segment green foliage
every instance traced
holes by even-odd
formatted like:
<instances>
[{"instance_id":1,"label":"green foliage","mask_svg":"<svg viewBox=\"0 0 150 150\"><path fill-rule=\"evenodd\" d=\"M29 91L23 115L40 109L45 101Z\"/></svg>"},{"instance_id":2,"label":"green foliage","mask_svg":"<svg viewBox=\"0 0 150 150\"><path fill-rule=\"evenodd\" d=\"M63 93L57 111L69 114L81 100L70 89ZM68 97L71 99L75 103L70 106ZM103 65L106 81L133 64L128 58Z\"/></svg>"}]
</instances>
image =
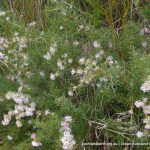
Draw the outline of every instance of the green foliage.
<instances>
[{"instance_id":1,"label":"green foliage","mask_svg":"<svg viewBox=\"0 0 150 150\"><path fill-rule=\"evenodd\" d=\"M150 16L150 5L147 5L141 9L141 12L143 13L141 13L143 18L149 20Z\"/></svg>"},{"instance_id":2,"label":"green foliage","mask_svg":"<svg viewBox=\"0 0 150 150\"><path fill-rule=\"evenodd\" d=\"M7 37L9 41L9 47L3 51L9 58L8 65L0 64L0 119L2 120L4 114L13 109L15 104L10 100L6 99L5 94L9 91L16 91L19 86L17 79L18 75L28 87L23 88L22 92L26 94L30 95L32 101L36 103L36 113L31 117L32 125L27 123L27 118L23 118L24 127L20 128L16 127L14 117L8 127L0 125L0 135L4 142L0 149L7 150L13 149L16 150L30 150L34 149L31 144L32 139L30 137L32 133L36 133L37 139L42 142L41 150L62 150L62 144L60 140L62 135L60 134L61 122L65 116L72 116L73 122L71 127L76 143L76 149L82 149L82 142L100 142L126 142L141 141L135 136L136 132L144 128L142 123L143 115L142 111L135 108L134 103L136 99L141 99L150 94L145 94L139 89L150 74L150 40L149 35L141 35L140 32L142 25L138 22L128 22L130 7L129 1L122 1L121 7L118 7L116 1L81 1L80 4L85 5L87 10L82 10L79 4L74 3L71 9L69 1L65 2L59 2L45 1L46 4L41 5L41 1L21 1L17 0L6 6L10 9L15 9L14 13L8 11L6 17L10 15L10 21L6 21L6 18L0 18L0 31L1 35ZM70 73L72 69L83 69L90 66L94 61L98 64L94 65L100 68L94 73L90 70L87 77L91 83L78 85L83 76L74 76ZM103 19L114 28L114 11L118 8L116 17L121 19L119 26L124 27L124 31L116 35L112 29L105 26L99 26L104 23ZM20 51L18 47L18 43L13 42L15 32L18 32L20 38L26 41L27 47ZM43 57L55 42L57 45L57 50L50 60L47 60ZM66 63L65 69L60 70L57 64L59 60L67 60L70 58L74 60L72 64ZM22 54L26 54L28 58L28 65L21 67L24 62L23 58L18 56ZM79 59L83 57L90 62L88 66L80 65ZM101 59L95 59L95 54L102 50L105 52ZM73 96L68 96L68 90L76 85L78 88L74 91ZM117 63L112 65L108 64L108 56L112 56ZM54 80L50 80L50 74L58 72L60 76ZM149 13L147 8L143 10L143 18L148 18ZM93 43L96 41L102 45L98 48L94 48ZM36 27L30 27L29 23L33 21L37 21ZM12 81L8 80L8 74L17 77ZM11 135L14 139L10 142L6 135ZM45 109L52 112L48 115L44 114ZM133 115L127 113L130 109L134 111ZM139 4L139 1L134 1L136 8ZM146 48L141 45L146 41L147 43ZM79 45L72 44L76 41L80 42ZM117 149L120 150L125 147L123 145ZM96 147L89 147L90 150L96 149ZM67 58L63 58L64 54L68 54ZM124 118L120 121L119 114ZM13 50L15 53L9 53L9 50ZM149 139L143 138L144 143ZM44 76L41 76L40 72L44 72ZM23 16L18 16L21 11ZM66 14L61 15L64 10ZM98 89L97 83L100 84Z\"/></svg>"}]
</instances>

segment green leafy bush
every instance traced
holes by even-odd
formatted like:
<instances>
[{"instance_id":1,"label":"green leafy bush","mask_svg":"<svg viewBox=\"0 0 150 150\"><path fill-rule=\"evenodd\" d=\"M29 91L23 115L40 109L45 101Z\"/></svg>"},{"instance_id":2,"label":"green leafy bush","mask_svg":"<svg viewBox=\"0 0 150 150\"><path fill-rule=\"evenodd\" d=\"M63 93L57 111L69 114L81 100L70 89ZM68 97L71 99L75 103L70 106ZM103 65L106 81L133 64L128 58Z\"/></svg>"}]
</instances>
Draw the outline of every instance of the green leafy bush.
<instances>
[{"instance_id":1,"label":"green leafy bush","mask_svg":"<svg viewBox=\"0 0 150 150\"><path fill-rule=\"evenodd\" d=\"M31 23L28 15L24 12L28 17L22 22L16 12L6 11L0 11L0 95L0 116L1 120L0 129L0 148L6 150L13 149L17 150L36 149L48 150L65 149L88 149L93 150L97 148L100 149L109 146L85 146L84 143L131 143L148 142L150 124L149 117L150 65L150 47L149 28L137 22L129 22L122 33L116 34L112 28L105 27L97 28L85 16L80 14L81 10L78 4L72 2L60 1L51 1L44 10L47 21L44 28L39 28L39 23L32 20L36 15L31 16ZM120 150L128 146L119 144L117 147L113 146L110 148ZM140 150L142 146L133 145L134 149ZM20 5L20 0L13 3Z\"/></svg>"}]
</instances>

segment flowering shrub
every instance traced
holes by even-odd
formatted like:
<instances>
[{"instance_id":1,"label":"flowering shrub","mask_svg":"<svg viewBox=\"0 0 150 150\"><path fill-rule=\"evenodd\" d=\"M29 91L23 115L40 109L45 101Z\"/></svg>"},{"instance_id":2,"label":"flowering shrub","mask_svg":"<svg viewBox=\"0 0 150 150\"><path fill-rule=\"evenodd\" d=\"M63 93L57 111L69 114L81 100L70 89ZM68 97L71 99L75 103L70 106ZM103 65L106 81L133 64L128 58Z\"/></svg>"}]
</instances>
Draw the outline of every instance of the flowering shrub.
<instances>
[{"instance_id":1,"label":"flowering shrub","mask_svg":"<svg viewBox=\"0 0 150 150\"><path fill-rule=\"evenodd\" d=\"M149 45L150 41L148 24L143 25L134 23L129 23L128 25L120 35L116 36L110 28L98 28L91 24L83 14L79 15L79 7L76 3L65 1L57 1L53 0L49 4L46 12L48 21L47 29L40 29L36 21L31 21L25 24L21 22L19 16L13 12L0 10L0 85L0 115L1 121L0 148L6 150L13 149L18 150L29 149L61 149L67 150L80 149L88 149L84 143L96 143L139 142L148 142L150 123L150 107L149 103L150 81L150 62ZM93 145L89 149L101 149L97 146ZM120 145L120 149L128 148L124 145ZM135 148L141 149L140 145ZM102 145L102 150L106 147Z\"/></svg>"},{"instance_id":2,"label":"flowering shrub","mask_svg":"<svg viewBox=\"0 0 150 150\"><path fill-rule=\"evenodd\" d=\"M60 130L61 131L63 135L61 139L61 141L63 145L63 149L74 149L75 142L72 133L71 135L70 123L72 122L72 118L69 116L67 116L65 117L63 122L61 122L61 126L62 126Z\"/></svg>"}]
</instances>

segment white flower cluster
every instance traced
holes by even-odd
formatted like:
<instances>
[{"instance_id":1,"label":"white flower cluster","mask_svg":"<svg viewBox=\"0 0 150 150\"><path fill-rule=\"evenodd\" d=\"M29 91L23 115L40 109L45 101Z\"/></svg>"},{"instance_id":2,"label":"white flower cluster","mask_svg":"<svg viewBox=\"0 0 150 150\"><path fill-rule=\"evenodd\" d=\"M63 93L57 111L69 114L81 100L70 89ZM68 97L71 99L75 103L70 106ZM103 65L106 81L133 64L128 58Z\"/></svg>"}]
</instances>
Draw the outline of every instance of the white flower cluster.
<instances>
[{"instance_id":1,"label":"white flower cluster","mask_svg":"<svg viewBox=\"0 0 150 150\"><path fill-rule=\"evenodd\" d=\"M80 23L78 31L85 30L85 31L89 31L90 30L90 26L89 25L85 25L81 24Z\"/></svg>"},{"instance_id":2,"label":"white flower cluster","mask_svg":"<svg viewBox=\"0 0 150 150\"><path fill-rule=\"evenodd\" d=\"M135 100L135 105L137 108L141 108L139 107L143 108L145 104L145 102L143 101L137 100L136 102Z\"/></svg>"},{"instance_id":3,"label":"white flower cluster","mask_svg":"<svg viewBox=\"0 0 150 150\"><path fill-rule=\"evenodd\" d=\"M32 146L34 147L38 147L42 146L42 143L41 142L33 141L32 142Z\"/></svg>"},{"instance_id":4,"label":"white flower cluster","mask_svg":"<svg viewBox=\"0 0 150 150\"><path fill-rule=\"evenodd\" d=\"M8 40L6 40L8 39L4 37L0 37L0 60L4 61L5 62L6 62L8 58L4 53L4 51L3 53L4 49L8 48L9 44Z\"/></svg>"},{"instance_id":5,"label":"white flower cluster","mask_svg":"<svg viewBox=\"0 0 150 150\"><path fill-rule=\"evenodd\" d=\"M144 100L140 101L141 100L135 101L135 106L138 108L142 108L143 110L144 115L145 113L145 120L144 118L143 122L145 125L145 127L143 127L147 130L150 130L150 105L147 104L147 98L143 98L143 99ZM145 92L149 92L150 90L150 77L149 75L147 81L145 81L145 83L141 86L141 90L145 93ZM136 137L140 137L144 136L144 133L140 131L136 134L138 136Z\"/></svg>"},{"instance_id":6,"label":"white flower cluster","mask_svg":"<svg viewBox=\"0 0 150 150\"><path fill-rule=\"evenodd\" d=\"M10 19L10 18L5 11L1 11L0 9L0 18L1 16L0 20L2 18L6 20L7 21L11 20Z\"/></svg>"},{"instance_id":7,"label":"white flower cluster","mask_svg":"<svg viewBox=\"0 0 150 150\"><path fill-rule=\"evenodd\" d=\"M0 37L0 50L4 50L4 49L8 48L9 44L8 39L5 37Z\"/></svg>"},{"instance_id":8,"label":"white flower cluster","mask_svg":"<svg viewBox=\"0 0 150 150\"><path fill-rule=\"evenodd\" d=\"M0 11L0 17L3 16L7 15L6 14L6 12L4 11Z\"/></svg>"},{"instance_id":9,"label":"white flower cluster","mask_svg":"<svg viewBox=\"0 0 150 150\"><path fill-rule=\"evenodd\" d=\"M26 43L27 41L26 37L21 37L20 38L19 33L15 33L14 35L13 42L17 43L19 47L19 51L21 51L28 46L27 45Z\"/></svg>"},{"instance_id":10,"label":"white flower cluster","mask_svg":"<svg viewBox=\"0 0 150 150\"><path fill-rule=\"evenodd\" d=\"M80 64L79 68L73 69L71 70L71 74L75 76L75 77L79 77L79 85L78 83L77 87L80 87L84 85L84 84L86 85L92 82L93 78L97 75L96 74L100 68L98 67L100 66L98 66L96 61L89 58L87 59L83 57L79 59L79 66ZM77 88L73 88L74 90Z\"/></svg>"},{"instance_id":11,"label":"white flower cluster","mask_svg":"<svg viewBox=\"0 0 150 150\"><path fill-rule=\"evenodd\" d=\"M97 42L99 41L94 41L93 44L94 48L100 48L101 45Z\"/></svg>"},{"instance_id":12,"label":"white flower cluster","mask_svg":"<svg viewBox=\"0 0 150 150\"><path fill-rule=\"evenodd\" d=\"M33 139L32 144L33 147L38 147L42 146L42 143L38 141L37 140L36 135L37 134L33 133L32 132L31 139Z\"/></svg>"},{"instance_id":13,"label":"white flower cluster","mask_svg":"<svg viewBox=\"0 0 150 150\"><path fill-rule=\"evenodd\" d=\"M7 135L7 139L10 141L13 140L13 137L9 135Z\"/></svg>"},{"instance_id":14,"label":"white flower cluster","mask_svg":"<svg viewBox=\"0 0 150 150\"><path fill-rule=\"evenodd\" d=\"M28 96L23 94L19 92L9 92L6 94L6 98L10 100L11 99L15 102L15 106L14 110L10 110L8 113L3 116L4 118L2 121L2 125L9 125L10 122L13 116L15 117L16 121L17 128L18 127L22 127L22 124L21 119L26 118L24 117L29 117L33 116L33 115L35 111L35 103L30 103L29 100Z\"/></svg>"},{"instance_id":15,"label":"white flower cluster","mask_svg":"<svg viewBox=\"0 0 150 150\"><path fill-rule=\"evenodd\" d=\"M142 35L146 34L150 34L150 29L146 27L142 29L141 30L140 34Z\"/></svg>"},{"instance_id":16,"label":"white flower cluster","mask_svg":"<svg viewBox=\"0 0 150 150\"><path fill-rule=\"evenodd\" d=\"M148 44L146 41L143 41L141 44L143 48L146 48Z\"/></svg>"},{"instance_id":17,"label":"white flower cluster","mask_svg":"<svg viewBox=\"0 0 150 150\"><path fill-rule=\"evenodd\" d=\"M44 55L44 59L48 60L52 59L51 58L55 53L57 49L57 44L55 42L51 47L50 45L49 51Z\"/></svg>"},{"instance_id":18,"label":"white flower cluster","mask_svg":"<svg viewBox=\"0 0 150 150\"><path fill-rule=\"evenodd\" d=\"M73 78L77 78L79 81L79 82L76 86L75 84L74 86L72 82L72 86L69 90L68 93L69 96L73 96L73 92L77 90L78 88L89 85L91 82L92 84L93 79L97 76L96 75L100 68L98 67L100 66L98 66L96 61L89 58L87 59L83 57L82 57L78 60L79 66L79 67L75 69L74 67L71 71L71 74Z\"/></svg>"},{"instance_id":19,"label":"white flower cluster","mask_svg":"<svg viewBox=\"0 0 150 150\"><path fill-rule=\"evenodd\" d=\"M95 58L97 59L102 57L104 53L104 51L103 50L99 51L97 54L96 52Z\"/></svg>"},{"instance_id":20,"label":"white flower cluster","mask_svg":"<svg viewBox=\"0 0 150 150\"><path fill-rule=\"evenodd\" d=\"M30 71L26 71L26 72L24 71L28 69L28 57L27 53L26 53L22 50L27 47L26 41L27 43L27 41L26 37L23 37L19 36L19 33L14 33L14 35L12 39L10 39L9 44L9 48L11 45L11 50L10 48L7 50L3 50L4 55L3 58L4 56L3 62L5 62L5 64L9 65L9 67L11 71L11 75L7 75L7 79L13 80L12 81L16 79L19 83L19 80L21 80L21 76L23 75L28 78L32 75L31 74ZM2 56L1 53L0 55Z\"/></svg>"},{"instance_id":21,"label":"white flower cluster","mask_svg":"<svg viewBox=\"0 0 150 150\"><path fill-rule=\"evenodd\" d=\"M140 138L144 136L143 132L139 131L136 133L136 135L139 139Z\"/></svg>"},{"instance_id":22,"label":"white flower cluster","mask_svg":"<svg viewBox=\"0 0 150 150\"><path fill-rule=\"evenodd\" d=\"M61 71L65 69L68 65L73 63L73 59L72 58L68 58L68 54L66 53L65 52L62 56L62 60L59 59L57 62L58 72L54 73L52 73L50 74L50 78L51 80L55 80L57 76L58 78L60 76L59 71Z\"/></svg>"},{"instance_id":23,"label":"white flower cluster","mask_svg":"<svg viewBox=\"0 0 150 150\"><path fill-rule=\"evenodd\" d=\"M147 80L143 83L140 89L145 93L150 91L150 76L148 76Z\"/></svg>"},{"instance_id":24,"label":"white flower cluster","mask_svg":"<svg viewBox=\"0 0 150 150\"><path fill-rule=\"evenodd\" d=\"M113 45L110 41L108 44L108 48L110 49L113 48Z\"/></svg>"},{"instance_id":25,"label":"white flower cluster","mask_svg":"<svg viewBox=\"0 0 150 150\"><path fill-rule=\"evenodd\" d=\"M35 27L36 23L35 21L32 22L27 25L30 27Z\"/></svg>"},{"instance_id":26,"label":"white flower cluster","mask_svg":"<svg viewBox=\"0 0 150 150\"><path fill-rule=\"evenodd\" d=\"M74 41L73 44L74 45L76 46L80 44L78 41Z\"/></svg>"},{"instance_id":27,"label":"white flower cluster","mask_svg":"<svg viewBox=\"0 0 150 150\"><path fill-rule=\"evenodd\" d=\"M4 60L5 56L5 53L4 55L1 51L0 54L0 60Z\"/></svg>"},{"instance_id":28,"label":"white flower cluster","mask_svg":"<svg viewBox=\"0 0 150 150\"><path fill-rule=\"evenodd\" d=\"M39 73L42 79L43 78L45 77L45 73L42 71L39 72Z\"/></svg>"},{"instance_id":29,"label":"white flower cluster","mask_svg":"<svg viewBox=\"0 0 150 150\"><path fill-rule=\"evenodd\" d=\"M96 87L99 88L101 88L103 84L104 86L108 81L108 77L106 76L101 77L99 80L100 81L96 83Z\"/></svg>"},{"instance_id":30,"label":"white flower cluster","mask_svg":"<svg viewBox=\"0 0 150 150\"><path fill-rule=\"evenodd\" d=\"M117 65L117 61L114 61L114 60L112 56L108 56L106 60L106 63L107 61L110 66L115 65Z\"/></svg>"},{"instance_id":31,"label":"white flower cluster","mask_svg":"<svg viewBox=\"0 0 150 150\"><path fill-rule=\"evenodd\" d=\"M70 70L70 79L77 79L78 83L71 82L71 87L69 87L68 91L68 95L71 96L73 96L75 91L80 88L82 87L86 87L90 84L94 86L95 85L95 81L98 76L99 76L98 72L100 71L100 68L98 64L98 58L102 58L102 57L104 53L101 49L96 55L94 59L90 58L82 57L77 60L78 61L76 64L76 60L73 60L71 57L70 59L67 53L64 53L62 56L63 59L59 59L57 62L57 71L50 74L50 79L52 80L56 80L57 77L61 77L62 71ZM100 81L101 83L105 82L106 83L108 81L101 81L102 80L104 79L109 80L104 77L105 78L100 79ZM78 63L78 67L72 67L73 65L73 61L76 65ZM96 87L101 86L97 84ZM94 81L94 85L93 83Z\"/></svg>"},{"instance_id":32,"label":"white flower cluster","mask_svg":"<svg viewBox=\"0 0 150 150\"><path fill-rule=\"evenodd\" d=\"M71 116L67 116L63 119L65 120L61 122L61 127L60 132L61 132L63 136L61 137L61 141L63 146L61 147L65 150L73 150L75 145L75 141L73 136L71 132L70 124L72 121L72 117Z\"/></svg>"},{"instance_id":33,"label":"white flower cluster","mask_svg":"<svg viewBox=\"0 0 150 150\"><path fill-rule=\"evenodd\" d=\"M145 125L145 129L150 130L150 105L147 105L143 106L143 111L146 117L143 121L143 122Z\"/></svg>"},{"instance_id":34,"label":"white flower cluster","mask_svg":"<svg viewBox=\"0 0 150 150\"><path fill-rule=\"evenodd\" d=\"M149 115L150 115L150 105L145 104L147 103L147 98L143 98L143 99L144 100L140 101L141 100L135 101L135 106L138 108L142 108L144 113L146 116Z\"/></svg>"},{"instance_id":35,"label":"white flower cluster","mask_svg":"<svg viewBox=\"0 0 150 150\"><path fill-rule=\"evenodd\" d=\"M55 115L55 113L50 111L48 108L47 111L46 109L44 113L47 117L47 115L53 115L51 116Z\"/></svg>"},{"instance_id":36,"label":"white flower cluster","mask_svg":"<svg viewBox=\"0 0 150 150\"><path fill-rule=\"evenodd\" d=\"M27 54L23 52L23 49L27 47L26 42L27 41L25 37L21 37L20 38L19 33L15 33L13 38L9 41L5 38L3 37L0 38L0 49L2 49L2 52L0 52L0 59L3 59L3 63L4 62L12 68L18 70L25 69L25 66L28 66L28 59ZM8 49L10 46L11 46L11 49ZM7 50L5 50L6 48L7 48ZM15 44L15 48L14 46Z\"/></svg>"}]
</instances>

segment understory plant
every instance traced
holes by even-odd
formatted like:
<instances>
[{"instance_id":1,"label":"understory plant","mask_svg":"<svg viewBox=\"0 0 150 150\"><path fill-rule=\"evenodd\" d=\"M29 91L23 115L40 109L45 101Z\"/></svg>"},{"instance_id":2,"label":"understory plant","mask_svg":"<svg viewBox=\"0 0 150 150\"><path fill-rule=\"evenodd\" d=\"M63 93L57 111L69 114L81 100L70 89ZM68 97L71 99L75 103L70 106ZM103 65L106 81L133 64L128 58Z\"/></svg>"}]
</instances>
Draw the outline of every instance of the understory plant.
<instances>
[{"instance_id":1,"label":"understory plant","mask_svg":"<svg viewBox=\"0 0 150 150\"><path fill-rule=\"evenodd\" d=\"M117 35L112 28L105 27L97 28L86 18L79 13L80 9L78 4L66 1L59 1L51 0L45 11L47 17L46 28L40 27L38 22L34 20L26 19L22 21L16 12L12 11L13 8L8 10L0 10L0 108L0 117L1 121L0 128L0 149L7 150L13 149L16 150L30 150L34 149L49 150L62 150L85 149L89 150L102 149L115 149L119 150L133 148L140 150L143 145L137 144L149 142L150 118L150 106L149 102L150 82L150 44L150 37L149 39L150 30L147 22L142 23L132 22L128 23L123 32ZM112 143L108 145L91 145L87 143ZM148 144L143 148L149 148ZM128 146L124 143L130 143ZM117 143L116 147L113 143Z\"/></svg>"}]
</instances>

